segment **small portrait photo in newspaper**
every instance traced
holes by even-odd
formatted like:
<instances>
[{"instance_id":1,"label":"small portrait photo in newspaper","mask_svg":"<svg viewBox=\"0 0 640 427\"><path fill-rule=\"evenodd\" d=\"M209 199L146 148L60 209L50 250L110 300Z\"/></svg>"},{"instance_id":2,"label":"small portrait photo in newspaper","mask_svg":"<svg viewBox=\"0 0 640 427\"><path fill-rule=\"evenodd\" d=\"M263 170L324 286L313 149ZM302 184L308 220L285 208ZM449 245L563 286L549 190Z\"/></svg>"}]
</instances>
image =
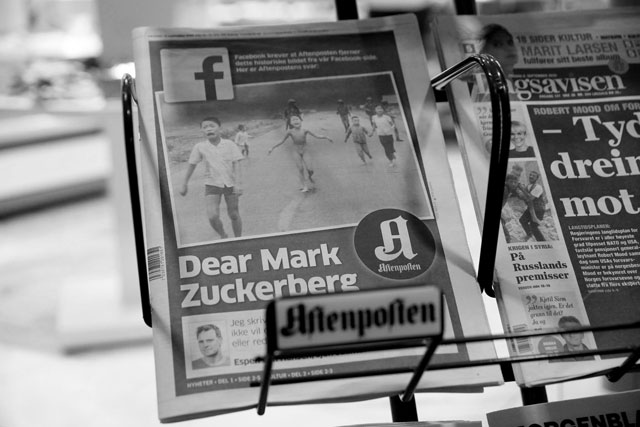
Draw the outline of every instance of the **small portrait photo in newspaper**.
<instances>
[{"instance_id":1,"label":"small portrait photo in newspaper","mask_svg":"<svg viewBox=\"0 0 640 427\"><path fill-rule=\"evenodd\" d=\"M542 354L567 354L587 351L595 348L594 345L586 343L588 338L590 342L590 333L579 331L570 331L587 325L579 320L580 316L566 313L557 319L557 327L561 330L566 330L566 332L560 332L560 338L553 336L547 336L542 338L538 343L538 352ZM564 357L549 360L553 362L579 361L582 360L594 360L596 356L577 354L571 357Z\"/></svg>"},{"instance_id":2,"label":"small portrait photo in newspaper","mask_svg":"<svg viewBox=\"0 0 640 427\"><path fill-rule=\"evenodd\" d=\"M558 241L558 235L555 216L549 202L547 185L543 181L537 160L517 160L509 160L503 195L501 220L504 233L507 243Z\"/></svg>"},{"instance_id":3,"label":"small portrait photo in newspaper","mask_svg":"<svg viewBox=\"0 0 640 427\"><path fill-rule=\"evenodd\" d=\"M223 320L203 320L204 316L195 316L198 321L190 322L189 318L185 318L185 332L184 338L186 370L189 376L210 375L212 369L216 369L229 366L230 364L230 357L229 352L227 322Z\"/></svg>"}]
</instances>

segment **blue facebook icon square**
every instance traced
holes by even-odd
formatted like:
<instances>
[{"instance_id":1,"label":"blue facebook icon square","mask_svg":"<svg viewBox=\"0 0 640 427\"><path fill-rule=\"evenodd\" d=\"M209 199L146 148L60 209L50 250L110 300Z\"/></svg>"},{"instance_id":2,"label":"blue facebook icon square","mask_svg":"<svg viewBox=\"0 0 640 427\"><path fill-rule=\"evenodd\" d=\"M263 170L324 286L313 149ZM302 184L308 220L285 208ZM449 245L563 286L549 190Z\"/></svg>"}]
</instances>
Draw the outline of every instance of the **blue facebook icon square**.
<instances>
[{"instance_id":1,"label":"blue facebook icon square","mask_svg":"<svg viewBox=\"0 0 640 427\"><path fill-rule=\"evenodd\" d=\"M162 49L161 58L164 92L165 102L209 101L222 100L229 100L234 98L230 64L227 48L196 48L192 49Z\"/></svg>"}]
</instances>

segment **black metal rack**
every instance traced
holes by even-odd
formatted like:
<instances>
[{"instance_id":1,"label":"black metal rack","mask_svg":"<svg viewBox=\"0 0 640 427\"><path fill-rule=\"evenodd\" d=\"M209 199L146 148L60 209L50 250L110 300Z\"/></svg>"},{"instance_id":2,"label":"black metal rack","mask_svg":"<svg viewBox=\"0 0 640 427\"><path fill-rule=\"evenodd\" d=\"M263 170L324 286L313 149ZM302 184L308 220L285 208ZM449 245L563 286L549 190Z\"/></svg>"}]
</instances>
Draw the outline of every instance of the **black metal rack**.
<instances>
[{"instance_id":1,"label":"black metal rack","mask_svg":"<svg viewBox=\"0 0 640 427\"><path fill-rule=\"evenodd\" d=\"M628 329L640 330L640 321L631 323L593 327L582 327L573 329L540 331L525 333L477 336L454 339L443 339L441 333L426 341L427 348L419 362L414 368L390 370L390 369L367 372L366 376L411 373L411 379L401 394L390 396L391 409L394 422L407 421L417 421L414 393L421 376L427 371L494 365L500 365L505 381L514 381L512 364L544 360L558 360L601 355L629 354L623 363L605 374L609 381L616 382L632 369L640 357L640 344L629 345L610 349L586 350L578 352L553 354L541 354L530 356L513 356L505 358L486 359L462 362L430 364L431 359L439 345L463 344L489 341L518 339L547 336L563 332L599 332ZM321 351L316 354L304 348L293 351L282 351L274 344L276 340L268 322L267 347L267 356L262 361L266 362L261 382L251 384L255 387L262 387L257 407L258 414L264 414L267 402L267 392L269 385L280 385L301 382L301 379L271 379L271 367L274 360L284 360L292 356L325 354ZM547 402L545 386L521 388L523 404L528 405ZM418 346L414 341L395 342L395 348L413 347ZM366 347L361 351L371 351L385 349L384 344L377 347ZM323 377L318 379L341 379L355 376L341 375L334 378ZM601 376L601 372L583 377ZM331 353L339 353L340 349L333 348ZM312 381L317 380L312 378L304 381ZM270 317L267 313L268 321Z\"/></svg>"}]
</instances>

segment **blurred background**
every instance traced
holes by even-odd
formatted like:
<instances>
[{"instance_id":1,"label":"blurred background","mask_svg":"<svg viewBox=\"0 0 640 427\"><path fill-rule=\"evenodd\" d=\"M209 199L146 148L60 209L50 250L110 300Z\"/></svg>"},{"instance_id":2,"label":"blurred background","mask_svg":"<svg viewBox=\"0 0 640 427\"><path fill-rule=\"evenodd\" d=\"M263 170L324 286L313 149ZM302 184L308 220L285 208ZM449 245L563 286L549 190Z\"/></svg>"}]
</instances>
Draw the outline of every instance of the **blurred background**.
<instances>
[{"instance_id":1,"label":"blurred background","mask_svg":"<svg viewBox=\"0 0 640 427\"><path fill-rule=\"evenodd\" d=\"M5 0L0 0L0 427L45 426L157 426L154 367L150 330L142 322L128 197L120 97L120 80L123 73L133 74L131 29L140 26L185 26L208 27L336 20L336 5L333 0ZM360 18L410 12L418 16L429 58L437 58L429 42L429 19L435 15L457 13L457 7L483 14L528 11L604 8L633 4L632 0L497 0L472 2L445 0L357 0L357 7ZM225 425L298 425L294 420L304 420L309 427L392 421L387 400L351 404L270 408L262 418L252 411L181 423L188 426ZM485 412L521 405L520 391L513 383L488 389L482 394L433 394L417 396L420 420L462 419L483 421ZM550 400L596 394L612 387L597 379L548 388ZM472 251L477 253L477 230L473 213L466 212ZM493 329L500 333L494 299L485 301ZM452 168L462 171L454 140L450 141ZM450 135L454 134L444 105L442 120ZM457 182L460 197L469 197L465 182Z\"/></svg>"}]
</instances>

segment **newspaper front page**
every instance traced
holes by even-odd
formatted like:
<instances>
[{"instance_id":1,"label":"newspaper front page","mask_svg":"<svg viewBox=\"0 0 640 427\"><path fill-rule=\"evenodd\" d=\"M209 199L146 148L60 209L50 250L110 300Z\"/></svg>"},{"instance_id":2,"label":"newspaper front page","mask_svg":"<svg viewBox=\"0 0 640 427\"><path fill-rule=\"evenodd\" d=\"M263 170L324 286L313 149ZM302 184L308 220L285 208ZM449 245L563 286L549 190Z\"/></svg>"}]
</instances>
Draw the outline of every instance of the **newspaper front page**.
<instances>
[{"instance_id":1,"label":"newspaper front page","mask_svg":"<svg viewBox=\"0 0 640 427\"><path fill-rule=\"evenodd\" d=\"M419 33L413 16L399 18L291 26L232 28L214 30L141 28L135 31L136 83L141 119L141 173L160 418L169 421L256 407L259 389L249 385L262 381L262 364L255 359L265 354L265 305L280 296L354 292L381 287L432 284L440 286L446 299L445 336L488 334L489 329L469 255L453 187ZM320 380L270 388L269 404L349 400L399 393L406 385L409 374L322 381L323 376L413 367L424 348L275 362L273 378ZM477 388L503 381L496 367L430 372L424 376L419 389ZM441 346L432 363L496 357L492 344Z\"/></svg>"},{"instance_id":2,"label":"newspaper front page","mask_svg":"<svg viewBox=\"0 0 640 427\"><path fill-rule=\"evenodd\" d=\"M584 425L588 426L603 425L609 426L618 425L632 426L638 424L640 415L640 390L628 391L538 404L506 409L488 413L487 418L490 427L511 427L515 426L530 427L545 425Z\"/></svg>"},{"instance_id":3,"label":"newspaper front page","mask_svg":"<svg viewBox=\"0 0 640 427\"><path fill-rule=\"evenodd\" d=\"M640 17L639 9L614 9L606 11L566 12L445 18L437 23L441 58L448 67L470 53L490 53L500 61L508 80L512 113L510 154L505 189L487 189L491 127L491 117L486 82L479 73L468 77L453 88L454 110L460 126L461 145L481 218L488 192L503 192L502 223L495 275L497 296L506 332L520 332L622 324L640 320L640 233L638 188L640 180ZM520 339L510 348L514 355L552 354L592 349L610 349L640 342L640 330L619 330L615 332L559 334L537 339ZM599 372L620 364L620 355L548 360L516 366L517 381L528 386Z\"/></svg>"}]
</instances>

